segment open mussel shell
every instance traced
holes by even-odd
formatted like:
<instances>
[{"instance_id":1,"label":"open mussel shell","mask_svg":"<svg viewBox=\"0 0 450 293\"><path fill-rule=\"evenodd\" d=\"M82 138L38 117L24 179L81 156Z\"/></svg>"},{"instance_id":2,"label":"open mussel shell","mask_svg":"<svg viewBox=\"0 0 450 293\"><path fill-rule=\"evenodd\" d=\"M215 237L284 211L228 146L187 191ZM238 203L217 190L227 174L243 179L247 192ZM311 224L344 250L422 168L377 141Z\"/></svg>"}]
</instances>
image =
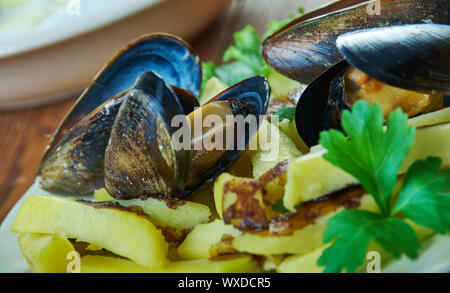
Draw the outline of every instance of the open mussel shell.
<instances>
[{"instance_id":1,"label":"open mussel shell","mask_svg":"<svg viewBox=\"0 0 450 293\"><path fill-rule=\"evenodd\" d=\"M341 100L337 100L329 97L342 96L342 89L339 81L345 72L351 66L343 60L338 63L327 70L316 78L303 92L296 106L296 114L295 118L297 130L300 136L308 146L312 146L318 144L319 134L322 130L339 127L339 117L334 116L338 113L346 106L341 103Z\"/></svg>"},{"instance_id":2,"label":"open mussel shell","mask_svg":"<svg viewBox=\"0 0 450 293\"><path fill-rule=\"evenodd\" d=\"M178 98L178 100L180 103L183 109L185 114L187 115L192 112L195 108L200 107L199 101L196 96L195 96L190 92L182 88L172 85L170 86Z\"/></svg>"},{"instance_id":3,"label":"open mussel shell","mask_svg":"<svg viewBox=\"0 0 450 293\"><path fill-rule=\"evenodd\" d=\"M337 39L337 46L339 51L350 64L367 74L371 77L390 85L411 90L433 90L450 92L450 26L434 24L418 24L371 29L344 34Z\"/></svg>"},{"instance_id":4,"label":"open mussel shell","mask_svg":"<svg viewBox=\"0 0 450 293\"><path fill-rule=\"evenodd\" d=\"M129 91L117 114L105 153L105 185L109 193L117 198L131 198L146 195L180 195L184 189L185 180L189 166L189 150L181 149L177 150L172 143L172 135L176 129L171 126L172 119L178 115L184 115L184 110L175 93L160 76L152 72L146 72L141 74L133 86Z\"/></svg>"},{"instance_id":5,"label":"open mussel shell","mask_svg":"<svg viewBox=\"0 0 450 293\"><path fill-rule=\"evenodd\" d=\"M246 79L223 91L214 97L209 100L208 103L216 101L221 101L235 99L233 100L244 102L252 105L255 107L255 111L260 115L264 115L267 111L268 106L270 98L270 86L268 82L264 77L260 76L256 76L251 78ZM269 96L267 95L269 92Z\"/></svg>"},{"instance_id":6,"label":"open mussel shell","mask_svg":"<svg viewBox=\"0 0 450 293\"><path fill-rule=\"evenodd\" d=\"M265 40L263 44L263 55L266 61L279 72L298 81L308 84L327 69L342 59L336 47L336 38L345 33L367 28L419 23L450 24L450 1L446 0L380 0L380 13L370 13L369 5L373 5L373 1L344 0L332 4L321 9L299 17Z\"/></svg>"},{"instance_id":7,"label":"open mussel shell","mask_svg":"<svg viewBox=\"0 0 450 293\"><path fill-rule=\"evenodd\" d=\"M185 89L195 96L199 95L201 84L201 64L198 56L187 43L174 35L157 33L147 35L139 38L130 43L119 52L101 69L92 82L81 95L58 127L44 155L44 161L60 141L69 134L73 126L104 102L121 92L132 87L138 76L144 71L153 71L157 73L169 84Z\"/></svg>"},{"instance_id":8,"label":"open mussel shell","mask_svg":"<svg viewBox=\"0 0 450 293\"><path fill-rule=\"evenodd\" d=\"M258 128L261 118L266 114L270 95L270 87L265 77L257 76L245 80L220 93L205 104L187 116L191 129L191 155L189 171L186 181L186 188L182 197L187 196L212 180L225 170L245 149ZM201 141L200 148L196 145ZM218 147L212 145L218 142ZM201 127L198 132L199 123ZM194 128L197 128L198 135ZM209 119L214 117L218 119Z\"/></svg>"},{"instance_id":9,"label":"open mussel shell","mask_svg":"<svg viewBox=\"0 0 450 293\"><path fill-rule=\"evenodd\" d=\"M98 107L74 126L69 134L60 141L56 147L42 163L38 173L38 180L42 188L51 192L69 194L87 194L104 185L103 173L104 167L104 154L106 147L116 115L127 93L125 90Z\"/></svg>"},{"instance_id":10,"label":"open mussel shell","mask_svg":"<svg viewBox=\"0 0 450 293\"><path fill-rule=\"evenodd\" d=\"M62 139L42 163L39 170L39 181L43 189L56 193L75 194L86 194L91 193L96 189L104 187L104 163L105 151L114 122L119 109L129 91L130 90L126 90L105 102L75 125L67 136ZM199 104L197 98L187 91L181 88L175 86L171 86L179 101L186 115L192 112Z\"/></svg>"}]
</instances>

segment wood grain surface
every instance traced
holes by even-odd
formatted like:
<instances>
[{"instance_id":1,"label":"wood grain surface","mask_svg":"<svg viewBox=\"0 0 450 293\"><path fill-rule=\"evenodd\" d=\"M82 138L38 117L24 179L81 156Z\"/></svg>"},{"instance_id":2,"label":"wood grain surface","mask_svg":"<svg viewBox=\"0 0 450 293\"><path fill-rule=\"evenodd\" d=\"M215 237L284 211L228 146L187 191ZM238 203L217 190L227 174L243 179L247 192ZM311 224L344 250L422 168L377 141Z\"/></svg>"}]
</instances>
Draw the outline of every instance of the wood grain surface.
<instances>
[{"instance_id":1,"label":"wood grain surface","mask_svg":"<svg viewBox=\"0 0 450 293\"><path fill-rule=\"evenodd\" d=\"M73 97L65 101L41 107L8 112L0 112L0 223L15 203L30 186L33 182L45 148L57 126L77 97ZM273 19L281 20L292 14L296 13L298 7L303 6L307 12L331 1L328 0L234 0L218 19L190 43L204 61L212 60L219 63L223 52L232 42L232 33L240 29L247 24L252 24L260 34L265 31L268 22Z\"/></svg>"}]
</instances>

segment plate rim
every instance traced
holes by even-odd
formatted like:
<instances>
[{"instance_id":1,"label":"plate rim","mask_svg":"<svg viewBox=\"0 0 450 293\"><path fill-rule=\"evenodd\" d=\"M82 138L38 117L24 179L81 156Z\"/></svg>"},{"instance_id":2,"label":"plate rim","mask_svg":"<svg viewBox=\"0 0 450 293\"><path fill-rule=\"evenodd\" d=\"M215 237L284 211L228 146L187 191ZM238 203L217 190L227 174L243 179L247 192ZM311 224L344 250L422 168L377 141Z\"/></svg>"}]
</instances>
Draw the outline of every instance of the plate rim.
<instances>
[{"instance_id":1,"label":"plate rim","mask_svg":"<svg viewBox=\"0 0 450 293\"><path fill-rule=\"evenodd\" d=\"M90 17L88 22L85 17L72 21L64 25L59 26L56 31L53 26L44 30L33 30L27 33L21 33L18 37L8 38L4 41L0 41L0 60L13 57L19 55L32 51L50 46L63 41L69 40L90 32L107 26L111 24L131 16L139 12L166 1L174 1L172 0L129 0L125 1L117 1L115 7L99 11L98 13ZM16 45L9 45L14 42ZM38 35L38 38L32 37ZM71 17L78 17L76 16L68 16Z\"/></svg>"}]
</instances>

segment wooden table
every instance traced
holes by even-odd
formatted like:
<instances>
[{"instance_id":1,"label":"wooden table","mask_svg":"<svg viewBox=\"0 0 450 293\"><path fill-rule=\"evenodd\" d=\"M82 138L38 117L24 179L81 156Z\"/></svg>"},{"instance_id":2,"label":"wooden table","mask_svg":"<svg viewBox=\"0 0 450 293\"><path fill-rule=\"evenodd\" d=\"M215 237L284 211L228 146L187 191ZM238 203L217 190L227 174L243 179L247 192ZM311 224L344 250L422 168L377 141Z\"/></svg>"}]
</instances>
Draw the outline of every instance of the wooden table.
<instances>
[{"instance_id":1,"label":"wooden table","mask_svg":"<svg viewBox=\"0 0 450 293\"><path fill-rule=\"evenodd\" d=\"M8 112L0 112L0 223L8 212L33 182L45 148L57 126L77 97L73 97L65 101L40 107ZM213 60L219 63L224 50L232 43L232 33L248 23L254 25L260 34L264 32L268 22L273 19L279 20L296 13L298 7L303 6L307 12L327 2L327 0L234 0L222 15L194 40L190 42L203 60Z\"/></svg>"}]
</instances>

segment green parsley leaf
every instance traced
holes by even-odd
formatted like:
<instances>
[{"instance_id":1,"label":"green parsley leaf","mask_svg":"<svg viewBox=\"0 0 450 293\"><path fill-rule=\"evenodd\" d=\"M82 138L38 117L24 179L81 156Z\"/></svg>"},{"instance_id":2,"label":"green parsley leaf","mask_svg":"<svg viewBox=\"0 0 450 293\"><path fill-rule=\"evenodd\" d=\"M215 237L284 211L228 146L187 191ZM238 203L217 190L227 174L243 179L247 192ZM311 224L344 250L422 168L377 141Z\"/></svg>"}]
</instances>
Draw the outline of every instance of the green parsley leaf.
<instances>
[{"instance_id":1,"label":"green parsley leaf","mask_svg":"<svg viewBox=\"0 0 450 293\"><path fill-rule=\"evenodd\" d=\"M207 81L211 78L215 76L216 76L216 67L214 63L215 62L210 61L208 62L202 62L202 79L201 92L203 92L205 86Z\"/></svg>"},{"instance_id":2,"label":"green parsley leaf","mask_svg":"<svg viewBox=\"0 0 450 293\"><path fill-rule=\"evenodd\" d=\"M245 79L255 76L255 72L252 69L242 62L237 61L216 67L216 77L221 81L228 85L233 85Z\"/></svg>"},{"instance_id":3,"label":"green parsley leaf","mask_svg":"<svg viewBox=\"0 0 450 293\"><path fill-rule=\"evenodd\" d=\"M349 139L340 131L332 130L321 132L320 137L320 143L329 151L323 155L325 159L357 178L362 185L374 198L378 206L384 215L390 215L392 193L396 184L398 168L414 143L415 129L407 126L407 115L398 109L391 113L387 121L387 131L383 130L383 117L380 106L376 102L371 106L365 101L361 100L353 104L352 111L344 111L342 118L342 126Z\"/></svg>"},{"instance_id":4,"label":"green parsley leaf","mask_svg":"<svg viewBox=\"0 0 450 293\"><path fill-rule=\"evenodd\" d=\"M246 25L242 30L238 31L233 34L234 44L225 51L222 60L227 63L217 66L212 62L202 62L203 71L202 84L202 92L207 81L214 76L226 84L231 85L235 84L243 80L254 76L261 75L268 77L274 70L264 61L261 51L261 39L258 35L254 27L250 25ZM286 19L281 21L271 21L268 26L268 31L263 35L263 39L271 34L292 20L295 16L293 15ZM300 7L298 11L303 13L304 9Z\"/></svg>"},{"instance_id":5,"label":"green parsley leaf","mask_svg":"<svg viewBox=\"0 0 450 293\"><path fill-rule=\"evenodd\" d=\"M450 169L439 171L441 164L441 159L433 157L429 157L424 160L416 161L409 169L407 173L399 196L393 210L393 214L400 212L406 217L415 222L421 225L431 228L439 233L444 233L450 231Z\"/></svg>"},{"instance_id":6,"label":"green parsley leaf","mask_svg":"<svg viewBox=\"0 0 450 293\"><path fill-rule=\"evenodd\" d=\"M288 119L290 121L296 120L295 119L296 108L294 107L287 107L280 110L273 114L273 115L277 115L279 116L279 120L280 122L284 120L284 119Z\"/></svg>"},{"instance_id":7,"label":"green parsley leaf","mask_svg":"<svg viewBox=\"0 0 450 293\"><path fill-rule=\"evenodd\" d=\"M375 240L387 251L398 257L404 252L410 257L415 258L417 254L420 244L412 228L405 222L400 219L386 217L382 215L360 210L345 210L338 213L332 218L327 221L327 227L324 233L324 243L335 241L332 245L326 248L318 261L319 266L326 266L325 272L340 272L345 269L348 272L355 272L357 268L363 265L370 241Z\"/></svg>"}]
</instances>

